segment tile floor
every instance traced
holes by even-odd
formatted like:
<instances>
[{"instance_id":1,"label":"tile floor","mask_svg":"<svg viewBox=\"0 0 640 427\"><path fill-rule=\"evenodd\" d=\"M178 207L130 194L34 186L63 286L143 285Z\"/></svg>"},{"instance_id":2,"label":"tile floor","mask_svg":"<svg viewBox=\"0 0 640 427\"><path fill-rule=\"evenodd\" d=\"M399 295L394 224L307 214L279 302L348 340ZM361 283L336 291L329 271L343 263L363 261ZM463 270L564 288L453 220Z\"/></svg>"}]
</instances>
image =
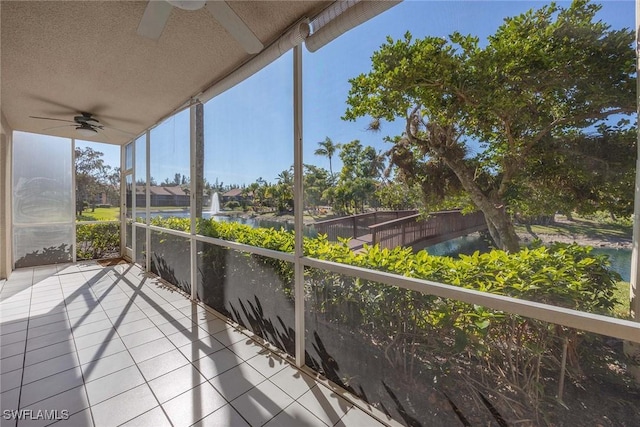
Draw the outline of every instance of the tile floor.
<instances>
[{"instance_id":1,"label":"tile floor","mask_svg":"<svg viewBox=\"0 0 640 427\"><path fill-rule=\"evenodd\" d=\"M136 266L128 265L102 267L95 263L80 263L15 270L7 281L0 281L0 388L0 426L115 426L298 426L358 426L373 427L383 425L325 386L259 345L221 318L186 299L184 295L163 285Z\"/></svg>"}]
</instances>

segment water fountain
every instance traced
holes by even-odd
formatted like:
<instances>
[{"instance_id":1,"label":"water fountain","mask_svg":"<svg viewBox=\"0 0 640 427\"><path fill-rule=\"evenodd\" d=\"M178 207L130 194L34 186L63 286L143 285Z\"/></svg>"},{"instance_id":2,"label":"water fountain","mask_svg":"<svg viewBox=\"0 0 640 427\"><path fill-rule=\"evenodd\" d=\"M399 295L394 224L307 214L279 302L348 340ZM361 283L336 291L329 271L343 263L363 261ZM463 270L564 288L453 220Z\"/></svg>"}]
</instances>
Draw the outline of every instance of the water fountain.
<instances>
[{"instance_id":1,"label":"water fountain","mask_svg":"<svg viewBox=\"0 0 640 427\"><path fill-rule=\"evenodd\" d=\"M211 198L210 214L213 215L211 216L218 215L220 212L220 205L219 194L216 192L214 192Z\"/></svg>"}]
</instances>

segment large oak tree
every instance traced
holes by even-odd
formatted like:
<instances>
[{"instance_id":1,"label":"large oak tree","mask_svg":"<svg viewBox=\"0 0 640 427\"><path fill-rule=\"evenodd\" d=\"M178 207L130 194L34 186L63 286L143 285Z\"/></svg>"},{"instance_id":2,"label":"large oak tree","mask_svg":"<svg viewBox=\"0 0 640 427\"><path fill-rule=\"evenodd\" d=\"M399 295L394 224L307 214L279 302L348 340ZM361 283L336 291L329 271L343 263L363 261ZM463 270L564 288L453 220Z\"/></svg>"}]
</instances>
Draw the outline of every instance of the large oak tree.
<instances>
[{"instance_id":1,"label":"large oak tree","mask_svg":"<svg viewBox=\"0 0 640 427\"><path fill-rule=\"evenodd\" d=\"M369 115L374 127L383 120L391 121L400 117L406 119L406 132L392 141L391 160L398 166L405 180L420 183L425 191L438 191L444 195L451 192L460 197L460 190L484 213L489 230L496 244L506 250L517 251L519 247L512 221L514 206L523 184L544 185L545 181L530 173L536 165L544 178L544 162L549 153L542 146L552 151L563 145L556 142L576 135L617 114L630 114L635 111L635 54L632 46L633 32L628 29L615 30L595 18L600 6L579 0L564 8L551 4L506 20L483 46L476 37L455 33L447 38L431 37L414 40L408 32L402 40L389 39L372 57L372 71L352 79L345 120ZM471 140L481 144L480 153L471 155L468 149Z\"/></svg>"}]
</instances>

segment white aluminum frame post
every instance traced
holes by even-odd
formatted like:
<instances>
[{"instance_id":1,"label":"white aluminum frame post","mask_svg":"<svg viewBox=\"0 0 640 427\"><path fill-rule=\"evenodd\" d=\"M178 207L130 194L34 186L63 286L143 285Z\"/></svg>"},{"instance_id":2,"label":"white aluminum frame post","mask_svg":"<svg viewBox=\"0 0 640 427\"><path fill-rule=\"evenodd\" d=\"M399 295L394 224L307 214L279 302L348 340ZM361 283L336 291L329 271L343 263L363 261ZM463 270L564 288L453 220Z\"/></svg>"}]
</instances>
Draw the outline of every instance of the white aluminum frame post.
<instances>
[{"instance_id":1,"label":"white aluminum frame post","mask_svg":"<svg viewBox=\"0 0 640 427\"><path fill-rule=\"evenodd\" d=\"M294 148L294 229L295 235L294 250L295 254L294 267L295 299L294 303L295 311L295 351L296 365L301 368L305 363L304 285L304 267L301 261L303 254L303 223L304 201L303 178L303 141L302 76L302 48L299 44L293 48L293 96Z\"/></svg>"},{"instance_id":2,"label":"white aluminum frame post","mask_svg":"<svg viewBox=\"0 0 640 427\"><path fill-rule=\"evenodd\" d=\"M633 232L632 241L632 253L630 271L630 310L631 316L636 322L640 322L640 215L640 132L637 136L636 173L634 199ZM640 343L636 342L625 341L624 346L624 351L631 361L630 365L630 369L636 380L640 384ZM640 0L636 0L635 6L636 42L636 50L637 54L636 63L636 100L638 115L640 119L640 104L638 101L638 94L640 94L640 81L637 76L637 72L640 68Z\"/></svg>"}]
</instances>

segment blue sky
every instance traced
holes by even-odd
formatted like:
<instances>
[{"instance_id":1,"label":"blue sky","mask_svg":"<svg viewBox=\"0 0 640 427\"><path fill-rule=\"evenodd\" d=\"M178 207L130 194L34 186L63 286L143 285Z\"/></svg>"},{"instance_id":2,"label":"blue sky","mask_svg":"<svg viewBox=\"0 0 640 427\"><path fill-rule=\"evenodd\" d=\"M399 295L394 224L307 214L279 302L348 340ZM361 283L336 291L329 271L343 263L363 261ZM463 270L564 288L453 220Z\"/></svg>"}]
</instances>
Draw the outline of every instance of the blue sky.
<instances>
[{"instance_id":1,"label":"blue sky","mask_svg":"<svg viewBox=\"0 0 640 427\"><path fill-rule=\"evenodd\" d=\"M328 168L328 159L313 155L319 141L329 137L335 142L345 143L356 139L379 150L390 147L382 141L385 135L400 135L403 126L401 122L385 124L381 132L375 133L366 130L369 119L363 118L355 122L346 122L340 119L345 111L349 86L348 80L371 69L370 57L385 41L387 34L396 40L409 30L416 39L426 36L446 36L455 31L476 35L482 40L494 33L505 17L516 15L532 8L539 8L548 2L514 1L406 1L351 31L313 54L303 49L304 101L304 162ZM277 174L293 164L292 81L292 55L290 51L268 67L244 82L215 98L205 105L205 177L211 182L219 181L228 184L249 184L260 177L270 182L276 182ZM189 157L188 148L188 111L152 130L152 153L155 146L162 152L152 156L152 176L159 182L178 173L188 174ZM633 0L605 1L598 17L615 28L634 27L635 5ZM117 162L118 156L108 147L100 145L107 163ZM342 164L336 156L333 160L333 169L338 172ZM559 2L563 7L569 3Z\"/></svg>"}]
</instances>

